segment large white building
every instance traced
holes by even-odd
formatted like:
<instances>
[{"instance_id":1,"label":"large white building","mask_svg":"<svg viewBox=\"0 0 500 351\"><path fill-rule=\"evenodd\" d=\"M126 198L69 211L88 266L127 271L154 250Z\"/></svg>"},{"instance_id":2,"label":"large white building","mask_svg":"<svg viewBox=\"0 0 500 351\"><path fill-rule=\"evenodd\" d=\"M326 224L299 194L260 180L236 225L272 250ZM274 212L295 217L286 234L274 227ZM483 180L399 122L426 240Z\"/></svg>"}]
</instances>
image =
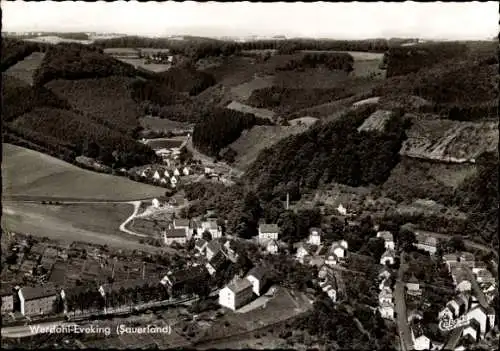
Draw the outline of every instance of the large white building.
<instances>
[{"instance_id":1,"label":"large white building","mask_svg":"<svg viewBox=\"0 0 500 351\"><path fill-rule=\"evenodd\" d=\"M253 288L253 292L258 296L260 296L262 292L265 287L266 281L266 273L264 268L260 267L255 267L247 274L246 279L252 284Z\"/></svg>"},{"instance_id":2,"label":"large white building","mask_svg":"<svg viewBox=\"0 0 500 351\"><path fill-rule=\"evenodd\" d=\"M395 249L395 245L392 233L388 231L379 231L377 234L377 238L381 238L385 241L384 242L385 249L392 250L393 250Z\"/></svg>"},{"instance_id":3,"label":"large white building","mask_svg":"<svg viewBox=\"0 0 500 351\"><path fill-rule=\"evenodd\" d=\"M52 313L55 309L55 303L59 295L59 290L52 286L45 286L41 287L27 287L21 288L18 292L20 303L21 315L30 316L48 314Z\"/></svg>"},{"instance_id":4,"label":"large white building","mask_svg":"<svg viewBox=\"0 0 500 351\"><path fill-rule=\"evenodd\" d=\"M219 291L219 304L224 307L228 308L234 311L252 300L254 296L252 283L247 279L240 279L236 281L229 284L225 287Z\"/></svg>"},{"instance_id":5,"label":"large white building","mask_svg":"<svg viewBox=\"0 0 500 351\"><path fill-rule=\"evenodd\" d=\"M258 238L260 243L266 243L270 240L278 240L279 232L279 227L275 224L262 224L260 225L259 226L259 234Z\"/></svg>"},{"instance_id":6,"label":"large white building","mask_svg":"<svg viewBox=\"0 0 500 351\"><path fill-rule=\"evenodd\" d=\"M318 246L321 245L321 235L322 233L320 228L310 228L309 232L310 232L309 236L308 241L309 244Z\"/></svg>"}]
</instances>

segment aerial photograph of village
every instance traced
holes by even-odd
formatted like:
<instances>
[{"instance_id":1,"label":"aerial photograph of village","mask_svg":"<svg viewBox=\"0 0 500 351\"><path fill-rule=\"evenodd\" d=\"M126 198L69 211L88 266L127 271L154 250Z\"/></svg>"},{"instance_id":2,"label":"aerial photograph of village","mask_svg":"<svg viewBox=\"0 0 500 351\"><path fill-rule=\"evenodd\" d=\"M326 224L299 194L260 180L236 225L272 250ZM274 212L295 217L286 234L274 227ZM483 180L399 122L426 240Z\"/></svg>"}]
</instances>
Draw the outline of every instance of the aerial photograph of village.
<instances>
[{"instance_id":1,"label":"aerial photograph of village","mask_svg":"<svg viewBox=\"0 0 500 351\"><path fill-rule=\"evenodd\" d=\"M497 2L427 3L403 2L397 3L103 2L2 2L1 79L2 152L1 167L1 349L181 349L392 350L499 350L498 245L498 181L499 22Z\"/></svg>"}]
</instances>

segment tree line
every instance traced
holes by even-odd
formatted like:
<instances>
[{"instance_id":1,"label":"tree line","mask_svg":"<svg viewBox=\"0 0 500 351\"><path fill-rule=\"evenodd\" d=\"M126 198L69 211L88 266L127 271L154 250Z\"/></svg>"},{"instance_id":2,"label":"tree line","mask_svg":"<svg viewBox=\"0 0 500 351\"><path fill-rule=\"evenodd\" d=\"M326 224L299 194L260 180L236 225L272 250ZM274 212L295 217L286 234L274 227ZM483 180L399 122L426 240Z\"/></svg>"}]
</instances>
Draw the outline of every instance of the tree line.
<instances>
[{"instance_id":1,"label":"tree line","mask_svg":"<svg viewBox=\"0 0 500 351\"><path fill-rule=\"evenodd\" d=\"M320 184L324 184L333 181L352 186L357 186L371 184L380 184L386 180L390 172L399 160L398 154L402 143L406 136L405 131L409 123L401 117L401 113L395 114L387 124L384 132L358 132L357 127L376 109L371 105L358 110L351 111L338 120L328 123L317 124L304 133L288 137L271 147L262 151L255 162L251 165L246 174L246 180L251 183L263 198L276 197L281 197L294 188L299 188L298 193L304 193L311 189L315 189Z\"/></svg>"}]
</instances>

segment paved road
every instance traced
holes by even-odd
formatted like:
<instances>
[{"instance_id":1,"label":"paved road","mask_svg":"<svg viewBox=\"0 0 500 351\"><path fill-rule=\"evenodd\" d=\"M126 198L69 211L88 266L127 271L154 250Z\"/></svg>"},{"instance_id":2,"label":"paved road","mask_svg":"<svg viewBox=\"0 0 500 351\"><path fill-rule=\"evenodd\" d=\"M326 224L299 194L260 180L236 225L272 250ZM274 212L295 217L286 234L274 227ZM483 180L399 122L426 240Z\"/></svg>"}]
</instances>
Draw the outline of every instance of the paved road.
<instances>
[{"instance_id":1,"label":"paved road","mask_svg":"<svg viewBox=\"0 0 500 351\"><path fill-rule=\"evenodd\" d=\"M413 350L413 344L411 336L410 328L407 321L406 305L405 300L405 292L403 280L403 275L408 266L405 262L404 251L400 257L400 267L398 271L398 275L397 280L395 286L394 294L395 306L396 317L399 335L401 341L402 351L408 351Z\"/></svg>"}]
</instances>

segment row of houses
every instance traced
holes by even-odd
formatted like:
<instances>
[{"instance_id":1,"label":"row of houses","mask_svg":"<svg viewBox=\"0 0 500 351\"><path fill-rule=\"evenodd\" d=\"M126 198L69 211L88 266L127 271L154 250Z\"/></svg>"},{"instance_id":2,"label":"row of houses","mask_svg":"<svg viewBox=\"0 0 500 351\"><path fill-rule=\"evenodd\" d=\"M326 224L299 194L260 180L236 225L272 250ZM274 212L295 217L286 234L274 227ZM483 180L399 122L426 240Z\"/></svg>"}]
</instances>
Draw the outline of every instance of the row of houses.
<instances>
[{"instance_id":1,"label":"row of houses","mask_svg":"<svg viewBox=\"0 0 500 351\"><path fill-rule=\"evenodd\" d=\"M171 227L162 232L162 237L164 244L170 246L175 242L181 245L185 245L191 238L202 238L204 232L210 233L211 239L217 239L222 237L222 227L218 224L216 219L211 219L204 221L199 221L187 219L174 219Z\"/></svg>"},{"instance_id":2,"label":"row of houses","mask_svg":"<svg viewBox=\"0 0 500 351\"><path fill-rule=\"evenodd\" d=\"M393 293L391 281L391 273L387 267L383 267L379 273L380 284L379 285L379 304L378 309L380 313L382 318L390 320L394 320L394 310Z\"/></svg>"},{"instance_id":3,"label":"row of houses","mask_svg":"<svg viewBox=\"0 0 500 351\"><path fill-rule=\"evenodd\" d=\"M142 170L138 170L137 174L144 179L147 179L162 185L169 185L170 183L171 187L176 187L179 182L181 177L186 176L192 174L192 169L186 166L186 167L173 168L159 167L149 167Z\"/></svg>"}]
</instances>

